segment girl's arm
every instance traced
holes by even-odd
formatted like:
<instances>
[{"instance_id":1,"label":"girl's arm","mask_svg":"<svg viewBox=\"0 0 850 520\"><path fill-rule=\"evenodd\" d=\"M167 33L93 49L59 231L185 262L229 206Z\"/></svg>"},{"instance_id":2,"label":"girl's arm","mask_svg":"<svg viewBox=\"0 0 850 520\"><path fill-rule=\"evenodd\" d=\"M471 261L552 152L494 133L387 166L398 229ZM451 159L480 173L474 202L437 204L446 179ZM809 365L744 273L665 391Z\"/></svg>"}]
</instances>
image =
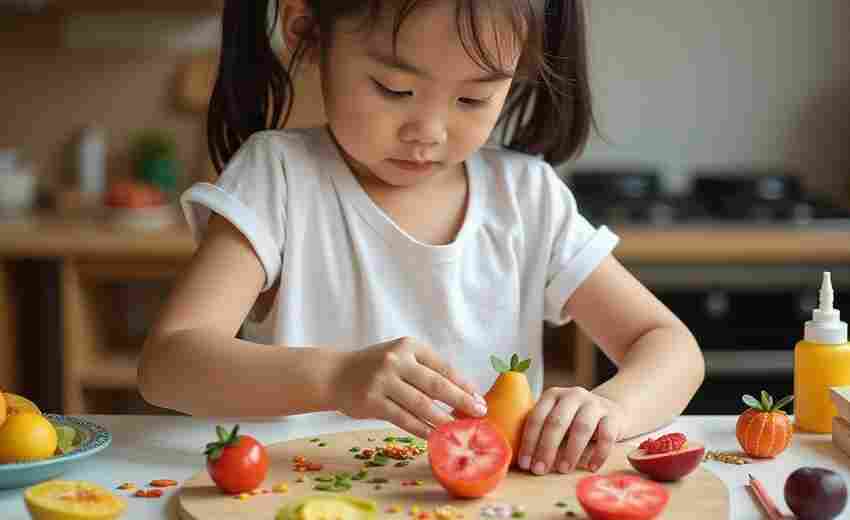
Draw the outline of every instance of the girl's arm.
<instances>
[{"instance_id":1,"label":"girl's arm","mask_svg":"<svg viewBox=\"0 0 850 520\"><path fill-rule=\"evenodd\" d=\"M620 405L626 419L619 437L626 438L645 433L667 424L683 411L702 383L704 376L704 359L696 341L686 326L660 301L613 257L609 256L577 289L565 305L565 311L570 314L588 337L599 346L618 367L617 374L591 391Z\"/></svg>"},{"instance_id":2,"label":"girl's arm","mask_svg":"<svg viewBox=\"0 0 850 520\"><path fill-rule=\"evenodd\" d=\"M329 389L338 354L329 349L311 348L286 348L252 343L234 338L259 294L265 280L264 269L246 238L225 219L213 213L206 234L190 264L177 281L144 346L138 369L139 389L144 398L152 404L194 415L253 415L257 416L280 415L330 409Z\"/></svg>"},{"instance_id":3,"label":"girl's arm","mask_svg":"<svg viewBox=\"0 0 850 520\"><path fill-rule=\"evenodd\" d=\"M433 404L435 399L474 416L486 414L486 402L464 378L441 359L431 347L408 337L397 338L352 352L343 352L320 346L290 348L284 345L263 345L235 339L235 335L264 285L265 273L251 246L241 233L226 220L214 214L210 220L206 235L190 265L178 281L143 349L138 371L140 390L146 400L157 405L198 416L280 416L336 409L352 417L384 419L411 433L426 438L432 426L453 420L449 414Z\"/></svg>"}]
</instances>

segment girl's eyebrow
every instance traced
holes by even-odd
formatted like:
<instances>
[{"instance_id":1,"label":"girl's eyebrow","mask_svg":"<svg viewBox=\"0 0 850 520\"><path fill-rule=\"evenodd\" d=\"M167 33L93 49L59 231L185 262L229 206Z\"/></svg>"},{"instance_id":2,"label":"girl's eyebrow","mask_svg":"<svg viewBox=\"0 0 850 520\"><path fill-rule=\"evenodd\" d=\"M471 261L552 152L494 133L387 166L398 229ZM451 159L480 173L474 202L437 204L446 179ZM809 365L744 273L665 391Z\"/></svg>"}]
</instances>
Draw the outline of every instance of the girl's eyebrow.
<instances>
[{"instance_id":1,"label":"girl's eyebrow","mask_svg":"<svg viewBox=\"0 0 850 520\"><path fill-rule=\"evenodd\" d=\"M383 54L372 49L367 50L367 56L371 59L389 68L412 74L429 79L433 79L433 76L427 71L422 69L398 56L392 56ZM484 75L466 79L460 81L466 83L489 83L502 81L512 79L513 75L512 71L492 71Z\"/></svg>"}]
</instances>

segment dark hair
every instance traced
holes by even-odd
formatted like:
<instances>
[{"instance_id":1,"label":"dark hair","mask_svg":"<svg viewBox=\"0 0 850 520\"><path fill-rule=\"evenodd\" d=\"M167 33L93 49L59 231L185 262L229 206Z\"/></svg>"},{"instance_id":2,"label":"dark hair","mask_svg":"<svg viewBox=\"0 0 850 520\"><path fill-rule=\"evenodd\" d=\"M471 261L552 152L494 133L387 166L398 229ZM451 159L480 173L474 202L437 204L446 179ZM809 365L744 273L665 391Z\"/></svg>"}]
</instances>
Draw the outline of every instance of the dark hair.
<instances>
[{"instance_id":1,"label":"dark hair","mask_svg":"<svg viewBox=\"0 0 850 520\"><path fill-rule=\"evenodd\" d=\"M586 30L582 0L456 0L458 32L468 55L484 69L498 70L499 66L485 50L482 41L479 12L502 8L512 22L515 38L524 43L521 64L498 121L502 124L501 144L509 149L541 155L550 163L558 164L580 155L595 125L588 76ZM305 49L319 42L299 41L288 67L282 64L271 43L279 9L278 0L225 0L222 16L222 45L217 77L209 104L207 123L208 145L213 163L219 173L248 136L258 131L286 126L295 97L292 78ZM360 14L365 24L376 19L384 10L387 0L331 2L324 0L307 0L325 49L338 19ZM415 10L422 0L395 0L394 43L406 17Z\"/></svg>"}]
</instances>

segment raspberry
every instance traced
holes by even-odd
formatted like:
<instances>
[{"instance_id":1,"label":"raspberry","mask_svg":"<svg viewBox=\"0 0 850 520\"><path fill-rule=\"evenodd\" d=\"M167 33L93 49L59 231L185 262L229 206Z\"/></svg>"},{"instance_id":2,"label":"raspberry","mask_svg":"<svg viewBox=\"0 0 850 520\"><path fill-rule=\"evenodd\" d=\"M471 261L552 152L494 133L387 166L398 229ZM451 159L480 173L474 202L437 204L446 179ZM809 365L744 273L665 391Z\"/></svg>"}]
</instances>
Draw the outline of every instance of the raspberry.
<instances>
[{"instance_id":1,"label":"raspberry","mask_svg":"<svg viewBox=\"0 0 850 520\"><path fill-rule=\"evenodd\" d=\"M649 454L657 454L666 453L678 450L686 443L687 439L685 435L681 433L671 433L662 436L655 440L649 439L640 444L640 448L645 450Z\"/></svg>"}]
</instances>

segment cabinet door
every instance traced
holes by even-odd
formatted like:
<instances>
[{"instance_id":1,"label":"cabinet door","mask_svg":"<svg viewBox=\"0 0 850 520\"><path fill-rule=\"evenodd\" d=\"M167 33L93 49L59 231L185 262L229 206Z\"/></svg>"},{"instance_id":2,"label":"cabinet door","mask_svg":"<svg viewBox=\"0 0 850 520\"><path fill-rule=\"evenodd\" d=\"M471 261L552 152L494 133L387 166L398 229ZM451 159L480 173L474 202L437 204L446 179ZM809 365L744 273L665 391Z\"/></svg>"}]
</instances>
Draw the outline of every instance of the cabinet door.
<instances>
[{"instance_id":1,"label":"cabinet door","mask_svg":"<svg viewBox=\"0 0 850 520\"><path fill-rule=\"evenodd\" d=\"M18 351L15 330L15 320L16 314L14 306L8 266L0 261L0 389L13 392L17 391Z\"/></svg>"},{"instance_id":2,"label":"cabinet door","mask_svg":"<svg viewBox=\"0 0 850 520\"><path fill-rule=\"evenodd\" d=\"M53 12L76 13L94 12L107 13L127 12L176 13L196 14L211 13L220 10L223 5L223 0L148 0L144 2L120 0L113 1L107 0L16 0L7 8L16 11L33 13L37 14ZM1 13L5 8L0 8Z\"/></svg>"}]
</instances>

